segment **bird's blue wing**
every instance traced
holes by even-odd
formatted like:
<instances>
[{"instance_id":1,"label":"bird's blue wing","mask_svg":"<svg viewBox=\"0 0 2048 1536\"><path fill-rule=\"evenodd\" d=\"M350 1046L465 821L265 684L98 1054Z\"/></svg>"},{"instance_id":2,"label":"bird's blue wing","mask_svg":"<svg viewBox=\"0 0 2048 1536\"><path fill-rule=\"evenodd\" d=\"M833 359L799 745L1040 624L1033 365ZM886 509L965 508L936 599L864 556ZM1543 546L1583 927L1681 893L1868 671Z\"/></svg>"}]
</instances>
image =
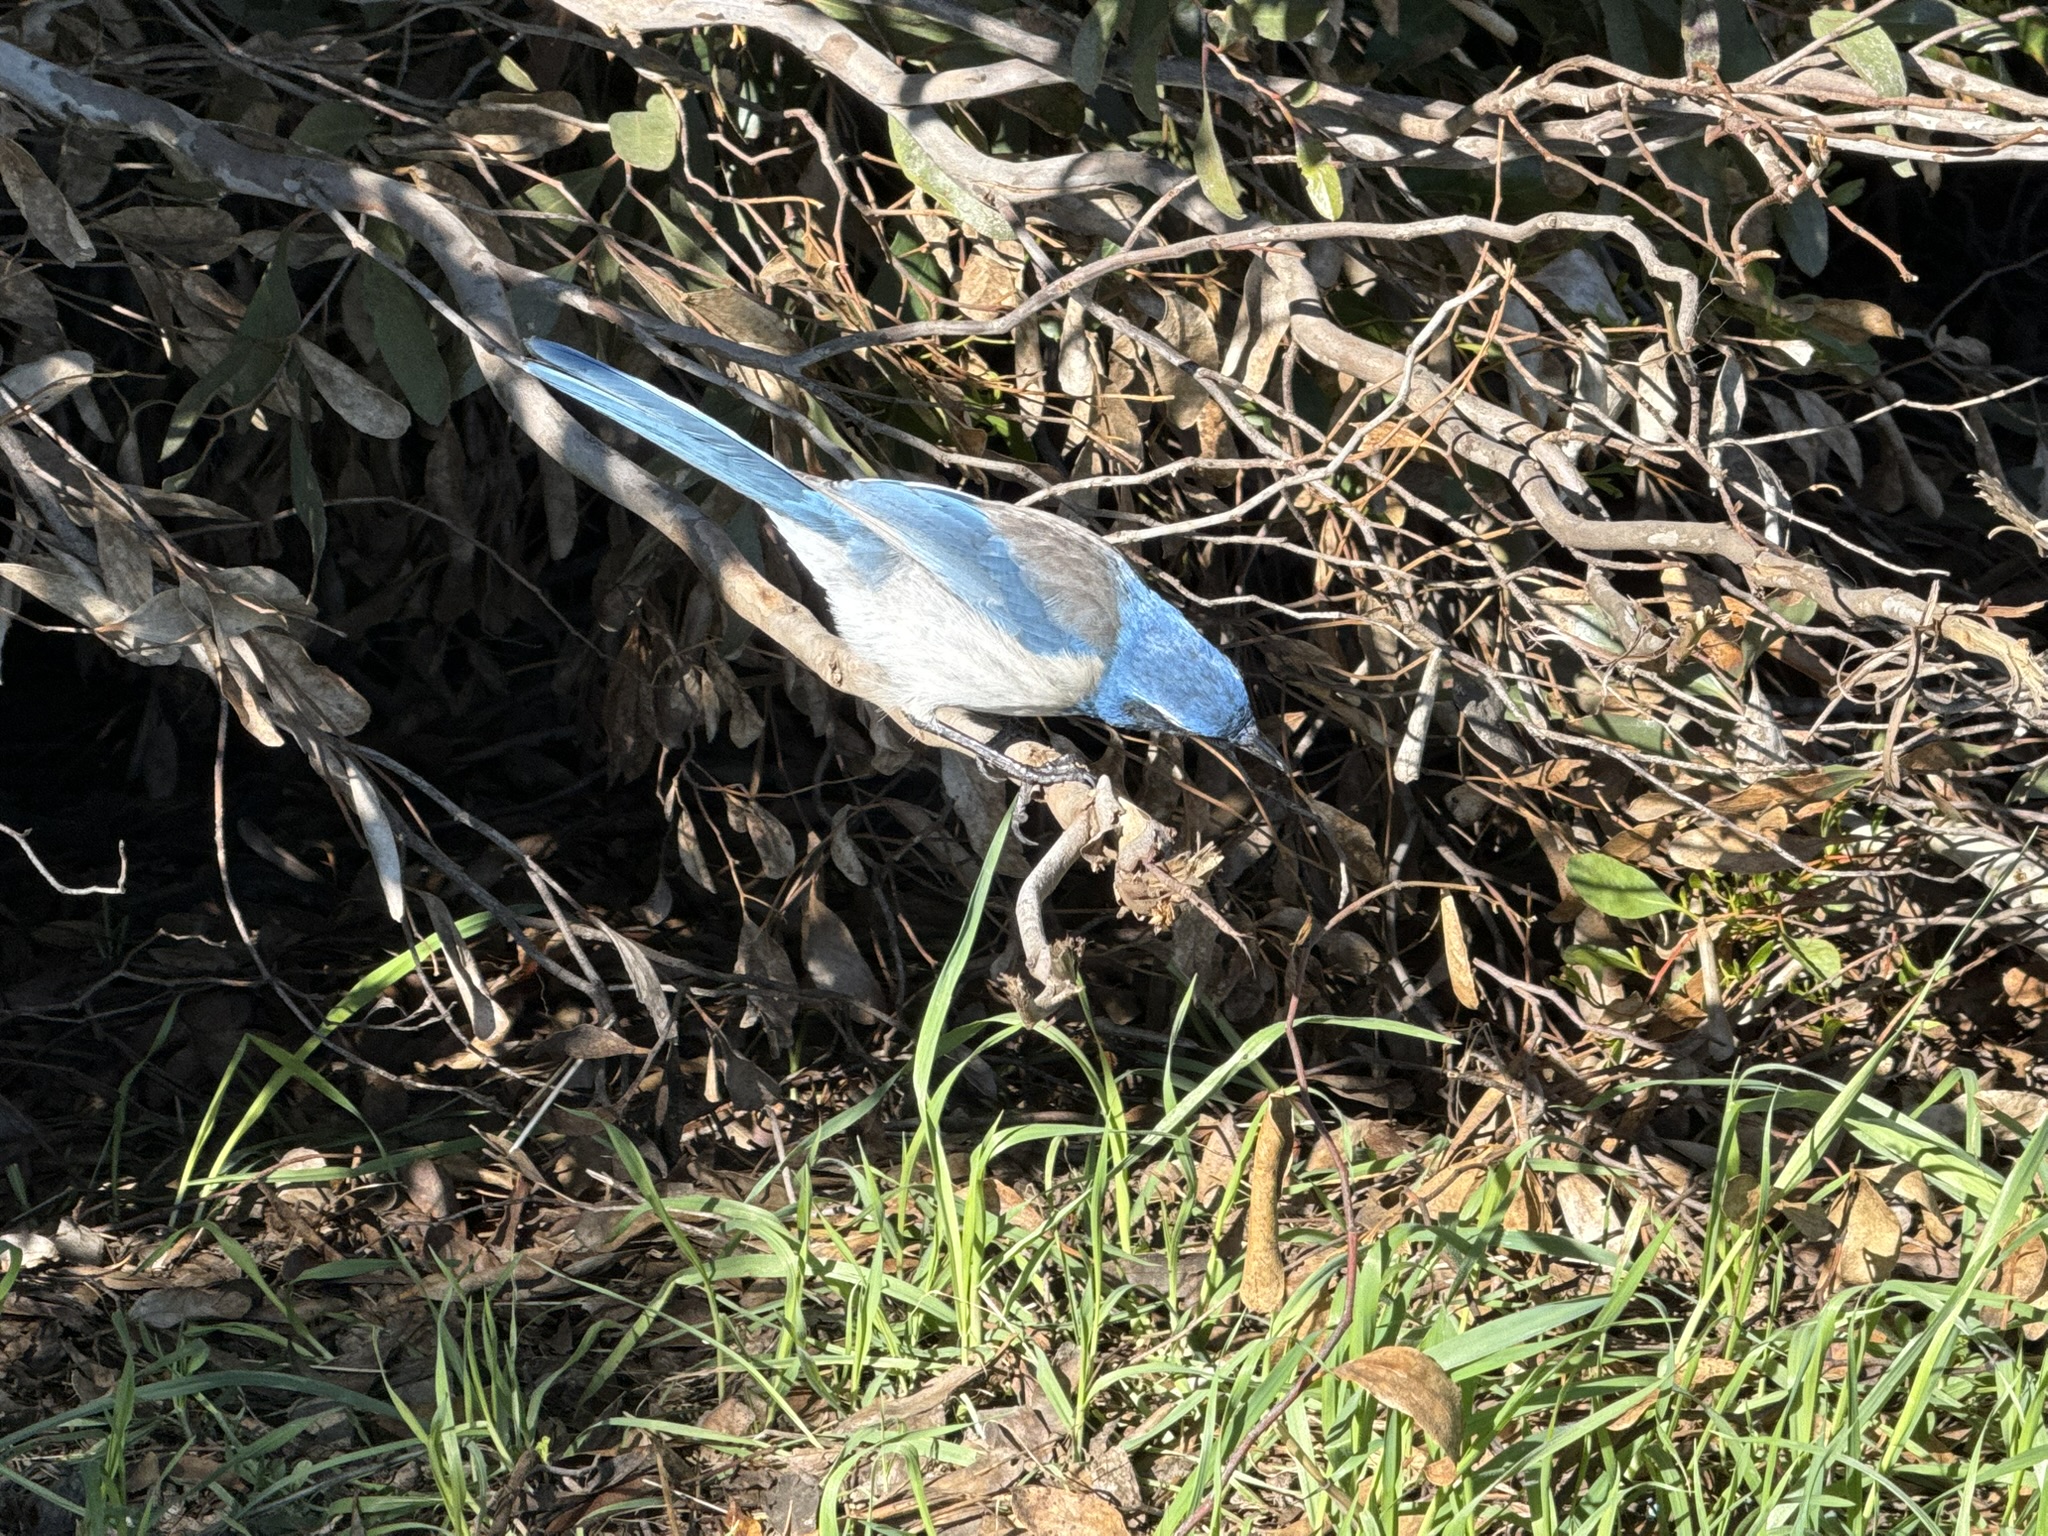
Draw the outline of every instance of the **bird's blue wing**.
<instances>
[{"instance_id":1,"label":"bird's blue wing","mask_svg":"<svg viewBox=\"0 0 2048 1536\"><path fill-rule=\"evenodd\" d=\"M829 491L866 513L903 551L937 576L948 589L1038 655L1103 651L1114 634L1114 588L1094 551L1069 551L1066 540L1047 540L1037 521L976 499L942 487L893 480L875 479L833 483Z\"/></svg>"},{"instance_id":2,"label":"bird's blue wing","mask_svg":"<svg viewBox=\"0 0 2048 1536\"><path fill-rule=\"evenodd\" d=\"M697 408L626 373L561 344L533 339L527 347L542 363L527 366L535 377L567 396L595 410L696 469L778 514L855 548L849 552L865 561L887 560L889 551L862 522L823 490Z\"/></svg>"},{"instance_id":3,"label":"bird's blue wing","mask_svg":"<svg viewBox=\"0 0 2048 1536\"><path fill-rule=\"evenodd\" d=\"M930 572L945 589L1036 654L1105 653L1115 633L1116 601L1099 553L1053 535L1027 514L1014 514L1018 528L999 528L993 520L1006 511L941 487L884 479L821 483L799 475L702 411L628 374L558 343L536 340L527 343L539 363L527 365L535 377L761 505L774 516L790 520L838 545L878 583L897 561L908 559Z\"/></svg>"}]
</instances>

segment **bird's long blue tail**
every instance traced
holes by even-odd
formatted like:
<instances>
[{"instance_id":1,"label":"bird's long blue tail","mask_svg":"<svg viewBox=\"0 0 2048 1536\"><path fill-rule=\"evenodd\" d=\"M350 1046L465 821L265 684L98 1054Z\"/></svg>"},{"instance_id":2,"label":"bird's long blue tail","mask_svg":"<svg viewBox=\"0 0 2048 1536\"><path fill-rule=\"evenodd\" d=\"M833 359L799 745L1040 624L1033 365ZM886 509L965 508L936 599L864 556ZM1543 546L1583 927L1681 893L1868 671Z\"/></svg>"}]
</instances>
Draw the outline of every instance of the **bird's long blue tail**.
<instances>
[{"instance_id":1,"label":"bird's long blue tail","mask_svg":"<svg viewBox=\"0 0 2048 1536\"><path fill-rule=\"evenodd\" d=\"M543 340L531 340L528 349L542 361L528 370L552 388L594 409L677 458L770 509L806 524L828 529L844 525L848 514L827 496L753 444L693 406L638 379L567 346Z\"/></svg>"}]
</instances>

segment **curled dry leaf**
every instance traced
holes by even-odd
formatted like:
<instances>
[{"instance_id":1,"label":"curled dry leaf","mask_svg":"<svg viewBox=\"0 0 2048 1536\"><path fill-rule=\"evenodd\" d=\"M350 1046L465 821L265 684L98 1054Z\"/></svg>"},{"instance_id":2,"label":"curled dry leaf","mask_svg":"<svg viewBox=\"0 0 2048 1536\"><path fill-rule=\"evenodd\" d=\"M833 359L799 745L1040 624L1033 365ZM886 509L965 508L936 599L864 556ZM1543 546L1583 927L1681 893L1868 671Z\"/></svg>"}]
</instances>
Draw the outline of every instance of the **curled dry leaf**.
<instances>
[{"instance_id":1,"label":"curled dry leaf","mask_svg":"<svg viewBox=\"0 0 2048 1536\"><path fill-rule=\"evenodd\" d=\"M1246 1309L1269 1317L1283 1306L1288 1293L1287 1278L1278 1243L1278 1202L1283 1183L1290 1144L1291 1100L1270 1096L1256 1133L1248 1181L1244 1239L1243 1273L1239 1295Z\"/></svg>"},{"instance_id":2,"label":"curled dry leaf","mask_svg":"<svg viewBox=\"0 0 2048 1536\"><path fill-rule=\"evenodd\" d=\"M728 796L728 820L733 829L745 833L753 843L760 861L762 875L771 880L783 880L793 871L796 861L794 840L787 827L752 799L735 794Z\"/></svg>"},{"instance_id":3,"label":"curled dry leaf","mask_svg":"<svg viewBox=\"0 0 2048 1536\"><path fill-rule=\"evenodd\" d=\"M1447 1455L1456 1456L1462 1443L1462 1401L1459 1389L1442 1367L1422 1350L1396 1345L1378 1348L1334 1367L1334 1374L1364 1390L1380 1402L1407 1415Z\"/></svg>"}]
</instances>

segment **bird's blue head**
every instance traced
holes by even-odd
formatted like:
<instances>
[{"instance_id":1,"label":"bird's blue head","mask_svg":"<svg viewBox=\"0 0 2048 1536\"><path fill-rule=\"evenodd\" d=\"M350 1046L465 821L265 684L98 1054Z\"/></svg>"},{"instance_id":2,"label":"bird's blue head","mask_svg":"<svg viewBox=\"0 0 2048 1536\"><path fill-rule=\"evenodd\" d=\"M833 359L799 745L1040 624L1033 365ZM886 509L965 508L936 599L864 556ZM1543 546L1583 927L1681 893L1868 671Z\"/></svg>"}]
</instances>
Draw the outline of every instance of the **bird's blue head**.
<instances>
[{"instance_id":1,"label":"bird's blue head","mask_svg":"<svg viewBox=\"0 0 2048 1536\"><path fill-rule=\"evenodd\" d=\"M1278 754L1258 731L1245 685L1236 667L1174 608L1147 587L1126 564L1118 560L1119 624L1114 648L1086 712L1114 726L1204 737L1240 748L1277 767L1282 765Z\"/></svg>"}]
</instances>

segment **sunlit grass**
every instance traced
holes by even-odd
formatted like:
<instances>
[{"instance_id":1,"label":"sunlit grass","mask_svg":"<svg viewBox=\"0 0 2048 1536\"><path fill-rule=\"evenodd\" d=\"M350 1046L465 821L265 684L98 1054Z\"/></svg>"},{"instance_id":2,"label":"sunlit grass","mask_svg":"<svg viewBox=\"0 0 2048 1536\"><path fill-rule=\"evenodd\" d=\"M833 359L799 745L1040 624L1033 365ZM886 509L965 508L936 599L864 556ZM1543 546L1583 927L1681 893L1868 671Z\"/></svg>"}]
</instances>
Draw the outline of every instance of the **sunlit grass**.
<instances>
[{"instance_id":1,"label":"sunlit grass","mask_svg":"<svg viewBox=\"0 0 2048 1536\"><path fill-rule=\"evenodd\" d=\"M1000 1508L1019 1479L1111 1484L1119 1464L1136 1470L1132 1531L1396 1533L2011 1533L2048 1531L2048 1369L2018 1326L2041 1312L1995 1291L2001 1264L2048 1224L2039 1181L2048 1129L2002 1149L1970 1113L1963 1143L1870 1094L1882 1053L1843 1084L1769 1067L1701 1085L1725 1106L1716 1160L1674 1199L1611 1158L1579 1157L1554 1127L1503 1148L1454 1213L1379 1200L1415 1188L1444 1139L1380 1158L1354 1148L1347 1171L1358 1209L1391 1213L1359 1242L1344 1335L1347 1248L1334 1169L1297 1155L1280 1206L1291 1293L1270 1319L1238 1304L1250 1136L1220 1156L1214 1127L1272 1089L1282 1024L1237 1037L1189 994L1156 1056L1111 1052L1088 1028L973 1015L957 994L989 883L985 876L897 1079L790 1149L744 1196L682 1191L657 1175L625 1129L596 1117L624 1195L608 1217L646 1259L637 1289L547 1262L519 1282L421 1272L398 1255L277 1275L234 1236L230 1192L291 1142L265 1138L265 1112L307 1067L273 1050L255 1096L225 1091L191 1133L174 1191L186 1214L162 1245L193 1237L226 1255L267 1303L247 1319L161 1331L113 1318L119 1363L104 1394L0 1438L0 1472L93 1532L504 1532L529 1491L546 1486L562 1530L724 1529L715 1471L749 1457L811 1485L819 1530L877 1535L949 1525L965 1488ZM1826 1253L1785 1212L1821 1212L1862 1173L1904 1165L1922 1173L1954 1232L1955 1277L1837 1285L1812 1273ZM1051 1123L999 1117L971 1137L942 1129L973 1055L1027 1049L1061 1060L1093 1110ZM1393 1343L1422 1349L1462 1396L1462 1443L1441 1448L1351 1384L1321 1369ZM408 1298L424 1377L357 1388L337 1380L335 1314L372 1333L400 1322ZM1599 1184L1615 1219L1598 1242L1528 1218L1527 1200L1570 1176ZM615 1497L578 1506L564 1489L610 1452L662 1449ZM984 1425L1020 1403L1037 1415L1045 1443L1007 1480L988 1474L1005 1443ZM951 1372L960 1390L914 1413L875 1412ZM412 1154L390 1146L335 1177L390 1178ZM873 1135L866 1111L901 1104L908 1129ZM337 1303L331 1284L375 1271L381 1284ZM1967 1104L1974 1084L1958 1074L1935 1097ZM1323 1020L1316 1028L1386 1032L1396 1023ZM706 1416L721 1400L747 1405L740 1420Z\"/></svg>"}]
</instances>

